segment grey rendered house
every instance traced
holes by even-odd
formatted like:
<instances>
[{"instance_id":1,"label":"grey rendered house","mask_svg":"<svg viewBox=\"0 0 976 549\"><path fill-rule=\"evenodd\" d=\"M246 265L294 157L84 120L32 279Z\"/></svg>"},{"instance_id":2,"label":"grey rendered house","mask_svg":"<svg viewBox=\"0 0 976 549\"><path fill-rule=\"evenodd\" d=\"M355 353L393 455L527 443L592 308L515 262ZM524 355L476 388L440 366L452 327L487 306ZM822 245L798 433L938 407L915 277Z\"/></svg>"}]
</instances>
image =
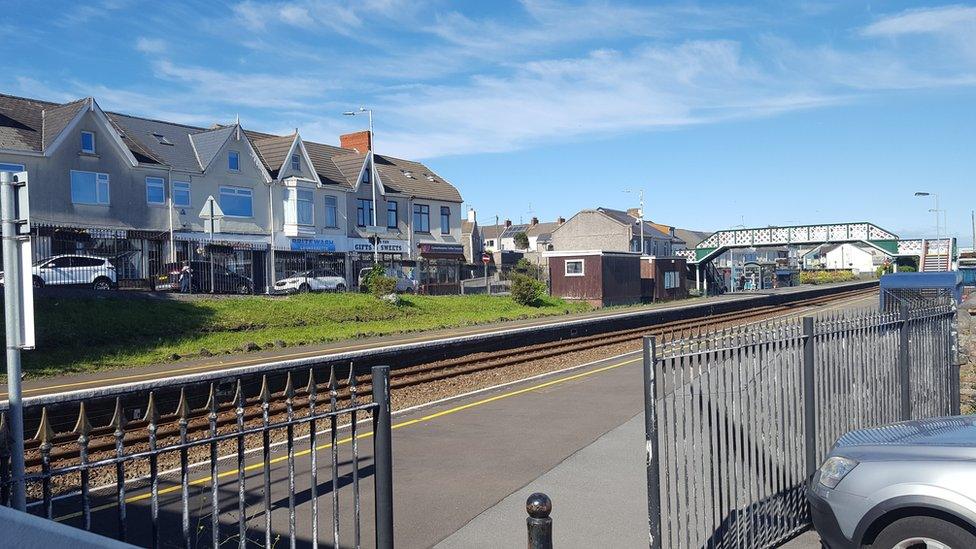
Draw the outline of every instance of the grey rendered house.
<instances>
[{"instance_id":1,"label":"grey rendered house","mask_svg":"<svg viewBox=\"0 0 976 549\"><path fill-rule=\"evenodd\" d=\"M150 284L175 261L215 256L227 268L251 279L256 292L269 288L276 277L323 262L351 276L351 262L372 257L372 244L357 220L358 211L372 195L372 182L362 177L373 160L373 153L303 140L298 131L282 136L246 130L238 123L203 128L102 111L93 97L62 104L0 94L0 171L28 171L35 258L59 254L85 253L110 258L120 272L120 284ZM377 155L376 162L381 248L387 261L421 261L422 269L433 270L442 260L460 257L460 195L456 188L421 163ZM208 233L199 213L212 195L224 215L215 234Z\"/></svg>"},{"instance_id":2,"label":"grey rendered house","mask_svg":"<svg viewBox=\"0 0 976 549\"><path fill-rule=\"evenodd\" d=\"M605 208L583 209L572 217L552 230L550 244L552 250L561 251L599 250L617 252L641 252L641 227L638 219L624 211ZM663 233L648 221L644 221L643 233L645 255L660 256L672 256L674 239L671 235Z\"/></svg>"}]
</instances>

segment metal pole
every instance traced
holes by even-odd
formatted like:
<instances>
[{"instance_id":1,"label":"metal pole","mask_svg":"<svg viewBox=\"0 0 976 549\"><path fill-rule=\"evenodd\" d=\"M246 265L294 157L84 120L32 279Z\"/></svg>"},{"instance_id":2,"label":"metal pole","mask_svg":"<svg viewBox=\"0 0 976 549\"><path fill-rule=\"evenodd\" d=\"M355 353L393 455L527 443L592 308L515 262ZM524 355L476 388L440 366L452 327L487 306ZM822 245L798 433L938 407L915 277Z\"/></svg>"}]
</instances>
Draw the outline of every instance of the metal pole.
<instances>
[{"instance_id":1,"label":"metal pole","mask_svg":"<svg viewBox=\"0 0 976 549\"><path fill-rule=\"evenodd\" d=\"M391 417L390 413L389 366L373 366L372 371L372 381L373 401L379 406L373 411L374 454L375 474L374 478L375 494L375 546L379 549L392 549L394 545L393 530L393 485Z\"/></svg>"},{"instance_id":2,"label":"metal pole","mask_svg":"<svg viewBox=\"0 0 976 549\"><path fill-rule=\"evenodd\" d=\"M910 313L907 303L902 302L900 305L900 323L899 362L900 401L901 415L901 420L911 420L910 364L909 348L910 340Z\"/></svg>"},{"instance_id":3,"label":"metal pole","mask_svg":"<svg viewBox=\"0 0 976 549\"><path fill-rule=\"evenodd\" d=\"M639 192L639 201L640 209L639 213L640 231L640 250L642 257L645 253L644 234L644 209L643 188Z\"/></svg>"},{"instance_id":4,"label":"metal pole","mask_svg":"<svg viewBox=\"0 0 976 549\"><path fill-rule=\"evenodd\" d=\"M270 294L276 282L275 278L276 274L275 268L276 266L276 260L274 236L275 232L274 215L274 194L273 190L274 182L272 181L269 185L269 204L270 248L269 252L270 256L270 282L267 286L267 293Z\"/></svg>"},{"instance_id":5,"label":"metal pole","mask_svg":"<svg viewBox=\"0 0 976 549\"><path fill-rule=\"evenodd\" d=\"M815 322L813 317L803 317L802 324L803 347L804 409L805 456L807 479L816 472L818 467L816 442L817 436L815 390L815 357L814 346Z\"/></svg>"},{"instance_id":6,"label":"metal pole","mask_svg":"<svg viewBox=\"0 0 976 549\"><path fill-rule=\"evenodd\" d=\"M545 493L533 493L527 498L526 509L528 516L526 520L527 526L527 549L552 549L552 520L550 516L552 507L551 499Z\"/></svg>"},{"instance_id":7,"label":"metal pole","mask_svg":"<svg viewBox=\"0 0 976 549\"><path fill-rule=\"evenodd\" d=\"M972 248L975 253L976 251L976 209L971 211L972 235Z\"/></svg>"},{"instance_id":8,"label":"metal pole","mask_svg":"<svg viewBox=\"0 0 976 549\"><path fill-rule=\"evenodd\" d=\"M486 295L490 295L491 293L490 286L488 278L488 262L483 261L484 265L485 287L486 291Z\"/></svg>"},{"instance_id":9,"label":"metal pole","mask_svg":"<svg viewBox=\"0 0 976 549\"><path fill-rule=\"evenodd\" d=\"M661 518L660 481L657 416L656 409L656 385L655 372L656 350L656 340L654 336L648 336L643 339L643 364L645 429L646 441L646 447L648 510L648 517L650 549L658 549L662 548L661 537Z\"/></svg>"},{"instance_id":10,"label":"metal pole","mask_svg":"<svg viewBox=\"0 0 976 549\"><path fill-rule=\"evenodd\" d=\"M0 172L0 214L2 218L3 262L5 279L4 292L7 376L10 428L11 478L13 482L11 488L11 505L21 511L26 511L24 449L23 412L21 378L20 334L22 321L20 308L23 298L22 293L23 283L20 265L19 240L15 199L16 191L11 172Z\"/></svg>"},{"instance_id":11,"label":"metal pole","mask_svg":"<svg viewBox=\"0 0 976 549\"><path fill-rule=\"evenodd\" d=\"M210 293L215 293L215 274L213 252L214 243L215 223L214 215L215 213L213 200L209 201L210 209L210 248L209 252L210 258Z\"/></svg>"},{"instance_id":12,"label":"metal pole","mask_svg":"<svg viewBox=\"0 0 976 549\"><path fill-rule=\"evenodd\" d=\"M370 168L371 172L370 175L372 186L373 222L374 228L378 227L377 216L378 211L377 194L376 190L377 186L375 160L375 145L373 131L372 110L368 109L369 133L369 142L371 157ZM378 248L379 238L378 234L374 233L373 246L374 263L378 263Z\"/></svg>"}]
</instances>

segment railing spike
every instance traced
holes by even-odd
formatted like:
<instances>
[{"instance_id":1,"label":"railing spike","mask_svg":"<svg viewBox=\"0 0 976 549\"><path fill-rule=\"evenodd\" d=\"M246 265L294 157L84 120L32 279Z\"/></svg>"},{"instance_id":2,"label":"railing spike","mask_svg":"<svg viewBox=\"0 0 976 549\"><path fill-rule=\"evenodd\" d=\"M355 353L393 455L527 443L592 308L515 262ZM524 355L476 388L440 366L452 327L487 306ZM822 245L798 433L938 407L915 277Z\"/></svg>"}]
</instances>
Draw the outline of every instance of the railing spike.
<instances>
[{"instance_id":1,"label":"railing spike","mask_svg":"<svg viewBox=\"0 0 976 549\"><path fill-rule=\"evenodd\" d=\"M160 417L159 411L155 401L155 391L150 391L144 421L145 421L151 424L157 424Z\"/></svg>"},{"instance_id":2,"label":"railing spike","mask_svg":"<svg viewBox=\"0 0 976 549\"><path fill-rule=\"evenodd\" d=\"M317 385L314 374L314 368L309 368L309 379L307 387L307 391L310 398L314 399L317 394Z\"/></svg>"},{"instance_id":3,"label":"railing spike","mask_svg":"<svg viewBox=\"0 0 976 549\"><path fill-rule=\"evenodd\" d=\"M245 399L243 393L243 389L242 384L240 379L238 379L235 389L235 393L233 399L234 404L239 408L243 408L245 404Z\"/></svg>"},{"instance_id":4,"label":"railing spike","mask_svg":"<svg viewBox=\"0 0 976 549\"><path fill-rule=\"evenodd\" d=\"M262 383L259 395L259 397L262 403L267 403L270 401L271 395L269 387L267 375L262 375Z\"/></svg>"},{"instance_id":5,"label":"railing spike","mask_svg":"<svg viewBox=\"0 0 976 549\"><path fill-rule=\"evenodd\" d=\"M356 393L356 381L355 368L354 363L350 360L349 370L349 374L347 382L350 391L354 396Z\"/></svg>"},{"instance_id":6,"label":"railing spike","mask_svg":"<svg viewBox=\"0 0 976 549\"><path fill-rule=\"evenodd\" d=\"M333 365L331 366L330 367L330 376L328 381L328 385L331 392L332 388L336 385L336 377L335 366Z\"/></svg>"},{"instance_id":7,"label":"railing spike","mask_svg":"<svg viewBox=\"0 0 976 549\"><path fill-rule=\"evenodd\" d=\"M117 396L112 418L108 426L120 431L126 424L123 407L121 402L121 398Z\"/></svg>"},{"instance_id":8,"label":"railing spike","mask_svg":"<svg viewBox=\"0 0 976 549\"><path fill-rule=\"evenodd\" d=\"M209 386L208 395L208 399L205 408L214 414L217 412L219 405L217 399L215 384L211 383Z\"/></svg>"},{"instance_id":9,"label":"railing spike","mask_svg":"<svg viewBox=\"0 0 976 549\"><path fill-rule=\"evenodd\" d=\"M290 371L286 374L286 382L283 391L287 401L291 402L295 394L292 375Z\"/></svg>"},{"instance_id":10,"label":"railing spike","mask_svg":"<svg viewBox=\"0 0 976 549\"><path fill-rule=\"evenodd\" d=\"M91 432L92 426L87 415L85 401L81 401L79 405L79 412L77 420L72 432L81 436L86 436Z\"/></svg>"},{"instance_id":11,"label":"railing spike","mask_svg":"<svg viewBox=\"0 0 976 549\"><path fill-rule=\"evenodd\" d=\"M188 419L190 410L185 394L185 388L181 388L177 407L175 413L180 420L185 421Z\"/></svg>"},{"instance_id":12,"label":"railing spike","mask_svg":"<svg viewBox=\"0 0 976 549\"><path fill-rule=\"evenodd\" d=\"M54 437L55 434L50 424L48 417L47 407L43 407L39 426L34 438L34 439L39 441L41 445L49 444Z\"/></svg>"}]
</instances>

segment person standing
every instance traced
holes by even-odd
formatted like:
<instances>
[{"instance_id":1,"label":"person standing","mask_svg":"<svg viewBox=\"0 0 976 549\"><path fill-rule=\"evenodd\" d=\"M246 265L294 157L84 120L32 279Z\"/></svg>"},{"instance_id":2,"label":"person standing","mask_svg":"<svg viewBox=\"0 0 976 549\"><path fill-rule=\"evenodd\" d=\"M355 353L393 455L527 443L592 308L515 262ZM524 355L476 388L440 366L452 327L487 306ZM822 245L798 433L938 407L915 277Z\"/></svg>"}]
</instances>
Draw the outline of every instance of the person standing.
<instances>
[{"instance_id":1,"label":"person standing","mask_svg":"<svg viewBox=\"0 0 976 549\"><path fill-rule=\"evenodd\" d=\"M180 293L192 293L192 270L189 261L185 261L179 273Z\"/></svg>"}]
</instances>

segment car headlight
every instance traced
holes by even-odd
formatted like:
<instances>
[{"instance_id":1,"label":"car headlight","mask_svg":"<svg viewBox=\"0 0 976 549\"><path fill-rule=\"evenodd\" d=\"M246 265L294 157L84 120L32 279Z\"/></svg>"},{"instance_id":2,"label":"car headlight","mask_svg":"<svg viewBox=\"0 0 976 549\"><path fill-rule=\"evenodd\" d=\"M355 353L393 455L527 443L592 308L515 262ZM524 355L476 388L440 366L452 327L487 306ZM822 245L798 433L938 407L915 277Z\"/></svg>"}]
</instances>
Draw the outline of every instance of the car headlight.
<instances>
[{"instance_id":1,"label":"car headlight","mask_svg":"<svg viewBox=\"0 0 976 549\"><path fill-rule=\"evenodd\" d=\"M819 481L822 485L832 489L836 487L842 479L846 476L858 465L858 461L848 458L839 456L835 456L827 459L820 468L820 476Z\"/></svg>"}]
</instances>

